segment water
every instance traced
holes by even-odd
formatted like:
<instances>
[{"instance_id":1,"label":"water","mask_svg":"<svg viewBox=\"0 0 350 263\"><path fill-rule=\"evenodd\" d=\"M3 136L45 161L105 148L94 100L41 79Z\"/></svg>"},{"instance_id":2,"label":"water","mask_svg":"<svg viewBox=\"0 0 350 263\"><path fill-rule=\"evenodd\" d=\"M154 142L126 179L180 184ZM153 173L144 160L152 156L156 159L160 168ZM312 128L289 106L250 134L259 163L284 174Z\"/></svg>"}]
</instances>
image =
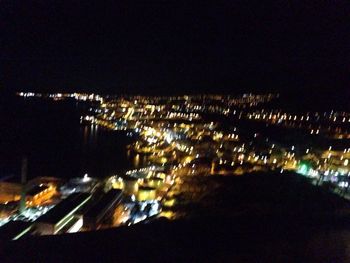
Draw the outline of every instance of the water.
<instances>
[{"instance_id":1,"label":"water","mask_svg":"<svg viewBox=\"0 0 350 263\"><path fill-rule=\"evenodd\" d=\"M28 156L28 178L33 178L39 176L52 176L62 178L69 178L83 175L87 173L91 176L101 178L133 167L133 160L127 156L126 145L132 141L124 132L109 131L99 127L80 124L80 114L86 110L88 106L71 101L58 102L42 100L24 100L20 98L11 98L1 104L0 153L0 178L6 177L19 178L22 156Z\"/></svg>"}]
</instances>

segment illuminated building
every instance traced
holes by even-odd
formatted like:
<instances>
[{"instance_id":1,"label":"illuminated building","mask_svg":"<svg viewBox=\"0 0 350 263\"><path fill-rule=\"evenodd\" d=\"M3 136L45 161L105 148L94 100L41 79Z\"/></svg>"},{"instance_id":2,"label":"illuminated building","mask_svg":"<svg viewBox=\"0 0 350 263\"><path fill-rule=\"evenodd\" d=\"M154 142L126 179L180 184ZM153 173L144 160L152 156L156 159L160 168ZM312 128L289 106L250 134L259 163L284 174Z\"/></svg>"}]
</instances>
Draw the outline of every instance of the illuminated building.
<instances>
[{"instance_id":1,"label":"illuminated building","mask_svg":"<svg viewBox=\"0 0 350 263\"><path fill-rule=\"evenodd\" d=\"M98 180L95 179L86 175L84 177L74 178L70 179L67 183L62 186L61 186L59 190L61 194L65 196L69 195L73 193L77 193L82 192L87 193L92 192L94 188L98 185Z\"/></svg>"},{"instance_id":2,"label":"illuminated building","mask_svg":"<svg viewBox=\"0 0 350 263\"><path fill-rule=\"evenodd\" d=\"M140 201L148 201L155 200L156 198L156 188L144 186L140 186L137 195L137 200Z\"/></svg>"},{"instance_id":3,"label":"illuminated building","mask_svg":"<svg viewBox=\"0 0 350 263\"><path fill-rule=\"evenodd\" d=\"M164 179L157 177L152 177L148 179L147 180L147 185L154 188L157 188L162 186L164 182Z\"/></svg>"},{"instance_id":4,"label":"illuminated building","mask_svg":"<svg viewBox=\"0 0 350 263\"><path fill-rule=\"evenodd\" d=\"M26 201L27 205L32 206L36 206L41 204L48 200L55 194L55 188L49 185L45 185L41 184L42 185L34 186L33 188L26 192Z\"/></svg>"},{"instance_id":5,"label":"illuminated building","mask_svg":"<svg viewBox=\"0 0 350 263\"><path fill-rule=\"evenodd\" d=\"M139 190L138 179L133 177L126 177L123 179L124 185L124 186L123 190L124 194L129 195L135 195L138 191Z\"/></svg>"},{"instance_id":6,"label":"illuminated building","mask_svg":"<svg viewBox=\"0 0 350 263\"><path fill-rule=\"evenodd\" d=\"M21 196L21 185L19 184L7 182L0 182L0 203L5 203L13 201L17 201L20 200Z\"/></svg>"},{"instance_id":7,"label":"illuminated building","mask_svg":"<svg viewBox=\"0 0 350 263\"><path fill-rule=\"evenodd\" d=\"M45 214L37 219L35 223L37 232L42 235L49 235L56 234L65 229L68 231L76 222L80 220L79 216L76 215L76 212L83 207L86 202L91 198L91 195L87 193L74 193L69 196Z\"/></svg>"},{"instance_id":8,"label":"illuminated building","mask_svg":"<svg viewBox=\"0 0 350 263\"><path fill-rule=\"evenodd\" d=\"M6 219L15 214L18 210L18 201L11 201L13 202L9 202L2 204L0 204L0 219Z\"/></svg>"},{"instance_id":9,"label":"illuminated building","mask_svg":"<svg viewBox=\"0 0 350 263\"><path fill-rule=\"evenodd\" d=\"M44 202L50 199L55 193L55 189L53 186L40 184L32 187L27 191L25 197L26 205L30 206L39 205ZM0 203L5 204L9 202L19 201L21 197L22 186L20 184L5 182L0 182Z\"/></svg>"}]
</instances>

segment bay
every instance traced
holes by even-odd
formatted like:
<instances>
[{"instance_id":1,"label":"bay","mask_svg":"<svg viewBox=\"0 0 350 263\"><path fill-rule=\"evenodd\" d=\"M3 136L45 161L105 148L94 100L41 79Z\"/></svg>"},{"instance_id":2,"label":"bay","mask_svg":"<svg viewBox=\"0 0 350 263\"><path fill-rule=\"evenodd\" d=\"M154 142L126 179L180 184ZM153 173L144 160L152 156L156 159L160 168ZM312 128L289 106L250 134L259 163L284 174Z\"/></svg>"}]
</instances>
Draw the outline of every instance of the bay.
<instances>
[{"instance_id":1,"label":"bay","mask_svg":"<svg viewBox=\"0 0 350 263\"><path fill-rule=\"evenodd\" d=\"M106 130L100 127L89 125L80 124L80 116L88 109L89 105L78 103L74 101L54 101L34 99L24 99L16 97L11 97L1 102L0 155L0 178L11 177L15 180L20 178L21 161L24 157L28 157L28 179L40 176L50 176L67 179L72 177L83 176L86 172L90 176L100 178L114 174L133 167L132 159L128 158L126 147L132 140L123 132Z\"/></svg>"}]
</instances>

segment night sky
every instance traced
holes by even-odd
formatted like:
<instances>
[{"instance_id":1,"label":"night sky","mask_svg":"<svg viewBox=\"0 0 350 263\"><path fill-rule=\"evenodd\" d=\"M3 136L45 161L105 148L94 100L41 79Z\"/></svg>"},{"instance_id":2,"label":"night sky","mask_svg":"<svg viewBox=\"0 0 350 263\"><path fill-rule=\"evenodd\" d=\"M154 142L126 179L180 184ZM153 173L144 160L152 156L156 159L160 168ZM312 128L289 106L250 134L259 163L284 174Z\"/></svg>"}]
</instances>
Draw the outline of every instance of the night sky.
<instances>
[{"instance_id":1,"label":"night sky","mask_svg":"<svg viewBox=\"0 0 350 263\"><path fill-rule=\"evenodd\" d=\"M350 48L350 3L346 1L306 1L302 4L295 4L303 1L276 1L272 4L265 1L216 1L212 4L196 1L144 1L140 3L133 1L27 1L6 0L0 2L0 79L2 88L8 91L91 91L101 93L132 93L155 94L215 92L220 93L237 93L247 91L263 92L268 91L308 91L341 92L349 90Z\"/></svg>"}]
</instances>

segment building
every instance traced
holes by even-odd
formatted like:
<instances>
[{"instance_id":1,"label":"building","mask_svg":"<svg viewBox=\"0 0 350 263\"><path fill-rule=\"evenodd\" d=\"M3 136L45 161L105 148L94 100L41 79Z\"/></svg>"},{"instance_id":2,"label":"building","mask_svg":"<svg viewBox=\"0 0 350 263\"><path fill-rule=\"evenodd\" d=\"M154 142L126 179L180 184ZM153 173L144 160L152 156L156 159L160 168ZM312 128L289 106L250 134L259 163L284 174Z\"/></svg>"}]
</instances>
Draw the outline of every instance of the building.
<instances>
[{"instance_id":1,"label":"building","mask_svg":"<svg viewBox=\"0 0 350 263\"><path fill-rule=\"evenodd\" d=\"M53 186L49 185L40 184L35 186L26 192L26 204L29 206L35 206L40 205L45 202L49 200L55 193L55 189Z\"/></svg>"},{"instance_id":2,"label":"building","mask_svg":"<svg viewBox=\"0 0 350 263\"><path fill-rule=\"evenodd\" d=\"M67 183L60 187L59 191L63 196L67 196L73 193L91 193L97 187L99 183L97 179L85 175L84 177L70 179Z\"/></svg>"},{"instance_id":3,"label":"building","mask_svg":"<svg viewBox=\"0 0 350 263\"><path fill-rule=\"evenodd\" d=\"M137 200L140 201L148 201L155 200L156 198L156 188L145 186L140 186L138 190L137 196Z\"/></svg>"},{"instance_id":4,"label":"building","mask_svg":"<svg viewBox=\"0 0 350 263\"><path fill-rule=\"evenodd\" d=\"M89 228L87 229L93 230L97 229L99 225L103 220L105 218L110 214L113 212L117 205L121 202L122 198L122 190L113 189L108 192L102 196L102 198L98 201L85 213L83 217L84 221L84 227Z\"/></svg>"},{"instance_id":5,"label":"building","mask_svg":"<svg viewBox=\"0 0 350 263\"><path fill-rule=\"evenodd\" d=\"M41 235L49 235L56 234L62 232L66 232L77 222L79 222L80 218L76 213L82 208L91 197L91 195L87 193L74 193L69 196L45 214L37 219L35 222L37 233Z\"/></svg>"},{"instance_id":6,"label":"building","mask_svg":"<svg viewBox=\"0 0 350 263\"><path fill-rule=\"evenodd\" d=\"M124 185L124 186L123 190L126 195L134 195L138 192L139 186L138 182L139 180L137 178L133 177L126 177L123 179Z\"/></svg>"},{"instance_id":7,"label":"building","mask_svg":"<svg viewBox=\"0 0 350 263\"><path fill-rule=\"evenodd\" d=\"M3 225L0 229L0 240L4 241L7 240L16 240L26 235L30 234L33 228L33 223L31 222L15 221L11 221Z\"/></svg>"},{"instance_id":8,"label":"building","mask_svg":"<svg viewBox=\"0 0 350 263\"><path fill-rule=\"evenodd\" d=\"M19 201L10 201L12 202L4 203L0 203L0 219L4 219L8 218L13 215L18 211L19 203Z\"/></svg>"},{"instance_id":9,"label":"building","mask_svg":"<svg viewBox=\"0 0 350 263\"><path fill-rule=\"evenodd\" d=\"M20 200L21 196L21 191L22 189L21 184L8 182L0 182L0 203L4 203L2 204L9 202L16 201Z\"/></svg>"},{"instance_id":10,"label":"building","mask_svg":"<svg viewBox=\"0 0 350 263\"><path fill-rule=\"evenodd\" d=\"M164 182L164 179L159 177L150 177L152 178L148 178L146 182L148 186L155 188L158 188L162 186Z\"/></svg>"},{"instance_id":11,"label":"building","mask_svg":"<svg viewBox=\"0 0 350 263\"><path fill-rule=\"evenodd\" d=\"M26 186L27 190L26 191L26 205L29 206L40 205L44 202L48 200L56 193L53 185L49 184L45 184L41 183L42 184L34 184L36 185L31 184ZM0 204L5 204L10 202L19 201L21 197L22 188L21 184L8 182L0 182Z\"/></svg>"}]
</instances>

